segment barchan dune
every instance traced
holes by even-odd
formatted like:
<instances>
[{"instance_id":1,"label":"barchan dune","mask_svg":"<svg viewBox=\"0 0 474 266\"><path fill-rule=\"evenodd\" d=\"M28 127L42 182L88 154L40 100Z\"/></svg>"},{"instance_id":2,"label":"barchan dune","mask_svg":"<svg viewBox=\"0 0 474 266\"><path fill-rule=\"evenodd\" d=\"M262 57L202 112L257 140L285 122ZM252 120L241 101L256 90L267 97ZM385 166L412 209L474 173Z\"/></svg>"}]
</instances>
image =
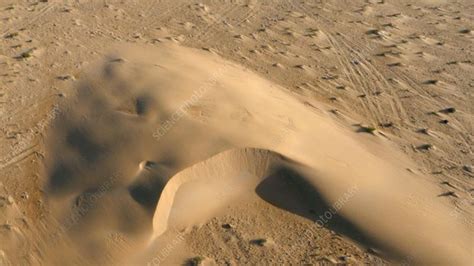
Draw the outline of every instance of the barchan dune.
<instances>
[{"instance_id":1,"label":"barchan dune","mask_svg":"<svg viewBox=\"0 0 474 266\"><path fill-rule=\"evenodd\" d=\"M53 261L71 258L67 253L99 263L105 252L122 255L135 262L154 263L167 234L173 230L184 232L225 212L228 206L256 196L276 207L313 221L314 228L328 227L389 260L433 264L468 265L472 258L471 227L449 215L449 208L441 203L424 200L437 190L418 173L406 171L413 166L379 131L361 133L331 118L324 105L307 104L284 88L262 78L245 68L222 59L212 52L165 43L152 47L120 47L96 67L81 77L75 95L68 95L48 133L47 172L48 179L45 188L58 220L61 224L78 214L73 230L64 231L71 240L67 248L52 250L48 253ZM106 239L121 238L126 245L109 245ZM281 185L284 179L294 183L291 189ZM346 226L334 226L335 220Z\"/></svg>"}]
</instances>

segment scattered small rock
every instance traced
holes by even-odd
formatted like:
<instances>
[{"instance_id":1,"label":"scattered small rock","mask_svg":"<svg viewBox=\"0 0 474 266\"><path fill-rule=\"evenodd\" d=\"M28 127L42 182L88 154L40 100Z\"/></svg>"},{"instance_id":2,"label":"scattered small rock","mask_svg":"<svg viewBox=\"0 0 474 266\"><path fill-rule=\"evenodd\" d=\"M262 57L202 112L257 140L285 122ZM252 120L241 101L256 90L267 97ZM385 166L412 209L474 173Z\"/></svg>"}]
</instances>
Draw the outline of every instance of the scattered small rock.
<instances>
[{"instance_id":1,"label":"scattered small rock","mask_svg":"<svg viewBox=\"0 0 474 266\"><path fill-rule=\"evenodd\" d=\"M260 239L255 239L250 241L250 243L256 245L261 246L265 246L265 245L267 242L267 240L262 238L258 238Z\"/></svg>"},{"instance_id":2,"label":"scattered small rock","mask_svg":"<svg viewBox=\"0 0 474 266\"><path fill-rule=\"evenodd\" d=\"M232 229L233 227L231 224L227 223L223 224L222 223L222 228L227 229Z\"/></svg>"},{"instance_id":3,"label":"scattered small rock","mask_svg":"<svg viewBox=\"0 0 474 266\"><path fill-rule=\"evenodd\" d=\"M22 199L26 200L30 197L29 196L28 192L24 191L26 192L22 192L20 196Z\"/></svg>"},{"instance_id":4,"label":"scattered small rock","mask_svg":"<svg viewBox=\"0 0 474 266\"><path fill-rule=\"evenodd\" d=\"M446 113L444 114L452 113L456 112L456 109L453 107L448 107L450 108L446 108L439 111L442 113Z\"/></svg>"},{"instance_id":5,"label":"scattered small rock","mask_svg":"<svg viewBox=\"0 0 474 266\"><path fill-rule=\"evenodd\" d=\"M473 173L473 167L470 165L464 165L462 168L463 170L469 172L469 173Z\"/></svg>"},{"instance_id":6,"label":"scattered small rock","mask_svg":"<svg viewBox=\"0 0 474 266\"><path fill-rule=\"evenodd\" d=\"M456 194L457 193L453 191L450 191L443 193L437 196L440 197L446 197L446 196L458 198L460 197Z\"/></svg>"},{"instance_id":7,"label":"scattered small rock","mask_svg":"<svg viewBox=\"0 0 474 266\"><path fill-rule=\"evenodd\" d=\"M379 30L375 29L371 29L365 32L367 33L365 34L370 35L378 35L376 36L380 35L380 34Z\"/></svg>"},{"instance_id":8,"label":"scattered small rock","mask_svg":"<svg viewBox=\"0 0 474 266\"><path fill-rule=\"evenodd\" d=\"M391 63L387 64L387 66L392 67L402 66L402 63L400 62L393 62L395 63Z\"/></svg>"},{"instance_id":9,"label":"scattered small rock","mask_svg":"<svg viewBox=\"0 0 474 266\"><path fill-rule=\"evenodd\" d=\"M33 53L36 49L37 48L32 48L30 49L29 49L23 52L18 56L15 58L20 59L26 59L32 57Z\"/></svg>"},{"instance_id":10,"label":"scattered small rock","mask_svg":"<svg viewBox=\"0 0 474 266\"><path fill-rule=\"evenodd\" d=\"M0 208L1 208L7 205L7 198L2 196L0 196Z\"/></svg>"},{"instance_id":11,"label":"scattered small rock","mask_svg":"<svg viewBox=\"0 0 474 266\"><path fill-rule=\"evenodd\" d=\"M376 128L371 126L360 125L359 130L358 128L358 132L367 133L374 135L374 134L376 130Z\"/></svg>"},{"instance_id":12,"label":"scattered small rock","mask_svg":"<svg viewBox=\"0 0 474 266\"><path fill-rule=\"evenodd\" d=\"M298 65L295 65L295 68L303 69L307 69L308 67L306 65L302 64Z\"/></svg>"},{"instance_id":13,"label":"scattered small rock","mask_svg":"<svg viewBox=\"0 0 474 266\"><path fill-rule=\"evenodd\" d=\"M382 127L387 128L393 127L394 123L393 125L393 122L388 122L386 123L380 123L381 128Z\"/></svg>"},{"instance_id":14,"label":"scattered small rock","mask_svg":"<svg viewBox=\"0 0 474 266\"><path fill-rule=\"evenodd\" d=\"M187 265L192 266L196 266L201 265L206 258L201 256L197 256L192 258L187 261Z\"/></svg>"},{"instance_id":15,"label":"scattered small rock","mask_svg":"<svg viewBox=\"0 0 474 266\"><path fill-rule=\"evenodd\" d=\"M209 47L203 47L202 49L209 52L214 53L215 53L214 49Z\"/></svg>"},{"instance_id":16,"label":"scattered small rock","mask_svg":"<svg viewBox=\"0 0 474 266\"><path fill-rule=\"evenodd\" d=\"M324 80L334 80L338 78L338 75L328 74L327 75L320 77Z\"/></svg>"},{"instance_id":17,"label":"scattered small rock","mask_svg":"<svg viewBox=\"0 0 474 266\"><path fill-rule=\"evenodd\" d=\"M423 144L419 146L416 148L419 150L427 151L432 149L435 147L431 144Z\"/></svg>"},{"instance_id":18,"label":"scattered small rock","mask_svg":"<svg viewBox=\"0 0 474 266\"><path fill-rule=\"evenodd\" d=\"M426 135L430 135L429 129L427 128L424 128L420 129L416 132L421 133Z\"/></svg>"},{"instance_id":19,"label":"scattered small rock","mask_svg":"<svg viewBox=\"0 0 474 266\"><path fill-rule=\"evenodd\" d=\"M3 37L6 39L10 39L15 37L19 35L17 32L15 32L7 34Z\"/></svg>"},{"instance_id":20,"label":"scattered small rock","mask_svg":"<svg viewBox=\"0 0 474 266\"><path fill-rule=\"evenodd\" d=\"M68 80L75 80L75 77L71 75L61 75L63 76L58 76L57 79L65 81Z\"/></svg>"},{"instance_id":21,"label":"scattered small rock","mask_svg":"<svg viewBox=\"0 0 474 266\"><path fill-rule=\"evenodd\" d=\"M348 255L342 255L344 256L340 256L339 255L338 260L345 262L353 261L354 259L353 260L352 256Z\"/></svg>"},{"instance_id":22,"label":"scattered small rock","mask_svg":"<svg viewBox=\"0 0 474 266\"><path fill-rule=\"evenodd\" d=\"M423 84L430 85L435 85L439 82L438 80L430 79L431 80L427 80L423 82Z\"/></svg>"}]
</instances>

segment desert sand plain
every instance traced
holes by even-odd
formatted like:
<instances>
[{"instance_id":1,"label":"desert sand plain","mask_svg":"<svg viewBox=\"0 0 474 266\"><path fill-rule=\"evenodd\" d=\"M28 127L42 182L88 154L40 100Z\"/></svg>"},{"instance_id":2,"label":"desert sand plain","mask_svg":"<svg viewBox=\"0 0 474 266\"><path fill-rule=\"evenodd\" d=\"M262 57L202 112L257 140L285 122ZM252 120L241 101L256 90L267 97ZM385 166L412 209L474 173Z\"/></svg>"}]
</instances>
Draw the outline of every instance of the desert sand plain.
<instances>
[{"instance_id":1,"label":"desert sand plain","mask_svg":"<svg viewBox=\"0 0 474 266\"><path fill-rule=\"evenodd\" d=\"M474 261L473 216L474 49L474 4L467 0L352 0L259 0L134 0L0 0L0 265L365 265L472 265Z\"/></svg>"}]
</instances>

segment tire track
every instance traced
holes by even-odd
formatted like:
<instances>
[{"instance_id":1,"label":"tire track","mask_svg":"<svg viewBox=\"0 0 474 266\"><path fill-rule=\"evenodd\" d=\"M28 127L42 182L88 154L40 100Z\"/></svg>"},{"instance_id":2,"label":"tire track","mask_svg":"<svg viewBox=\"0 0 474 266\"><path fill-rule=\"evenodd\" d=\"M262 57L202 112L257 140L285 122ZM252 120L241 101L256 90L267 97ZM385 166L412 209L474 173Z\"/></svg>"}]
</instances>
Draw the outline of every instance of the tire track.
<instances>
[{"instance_id":1,"label":"tire track","mask_svg":"<svg viewBox=\"0 0 474 266\"><path fill-rule=\"evenodd\" d=\"M359 76L371 76L374 82L373 84L365 83L367 87L379 88L391 96L389 103L390 108L394 114L398 117L399 121L407 123L410 122L405 118L408 118L406 111L400 99L396 93L392 85L388 81L374 65L370 62L366 60L364 56L353 47L357 47L368 52L364 45L356 44L345 36L341 34L337 34L341 37L339 42L333 40L333 43L341 43L343 46L343 48L338 48L349 51L356 59L363 70L356 69ZM302 11L309 16L311 12L306 8L302 6L297 3L298 8ZM327 22L332 24L332 21L323 15L318 14L318 16ZM383 116L384 111L380 105L376 105L378 110ZM365 95L366 93L365 89L364 91Z\"/></svg>"},{"instance_id":2,"label":"tire track","mask_svg":"<svg viewBox=\"0 0 474 266\"><path fill-rule=\"evenodd\" d=\"M178 1L175 1L171 0L166 4L171 3L171 9L170 7L166 8L163 12L156 11L157 4L163 3L163 1L158 1L158 3L154 2L156 1L151 1L151 4L148 6L147 11L148 11L145 15L146 18L154 19L152 14L159 13L159 18L160 19L152 21L146 22L144 24L143 20L137 20L136 23L135 27L135 31L144 26L152 28L156 26L157 23L167 20L169 20L174 13L174 11L177 11L183 9L189 3L184 2L183 4L182 0L180 4L175 3Z\"/></svg>"},{"instance_id":3,"label":"tire track","mask_svg":"<svg viewBox=\"0 0 474 266\"><path fill-rule=\"evenodd\" d=\"M197 41L201 41L205 39L204 37L205 37L215 28L216 28L219 23L223 22L226 17L225 16L233 13L236 9L240 7L239 5L236 5L234 6L224 10L223 14L220 14L217 19L213 19L213 22L201 30L198 31L199 34L195 35L197 40Z\"/></svg>"},{"instance_id":4,"label":"tire track","mask_svg":"<svg viewBox=\"0 0 474 266\"><path fill-rule=\"evenodd\" d=\"M363 98L368 101L365 104L364 100L361 100L362 105L365 106L368 111L368 116L373 118L377 124L384 122L381 117L384 113L381 105L377 102L371 101L369 94L373 86L365 81L367 79L363 78L367 75L372 76L374 75L370 73L365 73L361 72L358 68L351 67L352 64L350 59L350 55L347 50L347 48L343 43L342 47L333 35L328 32L323 32L321 29L321 32L327 39L331 45L336 51L337 59L339 63L343 70L343 73L346 79L353 88L353 89L361 91L363 95L367 95ZM298 3L289 2L295 10L297 10L307 16L311 17L311 13L307 8L303 7Z\"/></svg>"},{"instance_id":5,"label":"tire track","mask_svg":"<svg viewBox=\"0 0 474 266\"><path fill-rule=\"evenodd\" d=\"M38 12L35 16L28 21L23 23L20 23L20 25L13 25L12 28L8 29L2 33L2 36L12 32L12 31L16 31L20 28L24 28L32 24L48 13L53 10L54 7L58 6L58 3L48 2L45 7Z\"/></svg>"},{"instance_id":6,"label":"tire track","mask_svg":"<svg viewBox=\"0 0 474 266\"><path fill-rule=\"evenodd\" d=\"M335 49L337 54L339 54L339 61L347 80L350 80L353 89L359 89L366 97L362 98L367 100L367 104L364 103L364 100L361 101L366 107L368 111L368 115L373 118L375 122L379 123L383 122L379 115L383 113L381 106L377 103L375 103L368 97L370 88L367 83L363 81L362 75L360 71L351 67L351 63L349 59L349 55L347 53L339 44L330 34L326 34L330 43Z\"/></svg>"},{"instance_id":7,"label":"tire track","mask_svg":"<svg viewBox=\"0 0 474 266\"><path fill-rule=\"evenodd\" d=\"M236 5L236 6L229 8L224 14L220 15L218 19L217 19L202 32L202 34L197 36L197 40L199 41L203 41L208 35L208 33L212 35L209 36L213 36L216 34L211 34L211 31L216 28L217 25L225 19L227 15L233 14L235 10L241 7L241 5ZM244 14L244 18L239 20L239 22L235 25L232 26L239 26L249 18L255 14L252 13L257 13L258 8L253 8L248 11ZM246 3L250 4L250 0Z\"/></svg>"},{"instance_id":8,"label":"tire track","mask_svg":"<svg viewBox=\"0 0 474 266\"><path fill-rule=\"evenodd\" d=\"M430 104L432 110L436 110L443 109L444 105L437 101L433 99L433 97L427 93L423 87L421 86L406 73L403 69L397 72L389 68L386 68L387 71L401 81L406 83L409 88L413 88L415 90L409 90L410 92L423 99L424 102ZM368 53L371 52L364 48L362 44L358 44L353 41L346 39L348 42L352 42L357 48L364 50ZM452 119L457 122L456 124L463 130L467 132L460 121L453 117ZM400 107L404 109L403 104L399 98L400 103ZM379 73L379 75L383 77L381 73L377 70L375 71ZM375 66L372 67L375 68Z\"/></svg>"},{"instance_id":9,"label":"tire track","mask_svg":"<svg viewBox=\"0 0 474 266\"><path fill-rule=\"evenodd\" d=\"M27 147L23 150L11 156L6 156L6 159L2 159L0 162L0 169L3 169L11 165L18 163L35 153L35 148L40 144L36 143L29 146Z\"/></svg>"},{"instance_id":10,"label":"tire track","mask_svg":"<svg viewBox=\"0 0 474 266\"><path fill-rule=\"evenodd\" d=\"M340 35L342 39L339 41L345 46L347 50L351 51L351 53L355 55L358 62L361 67L365 69L365 73L372 76L374 83L374 87L378 88L382 90L391 96L389 104L390 104L393 114L398 117L399 121L404 121L408 116L403 106L399 97L394 92L394 88L373 64L367 60L365 58L362 54L352 47L356 47L361 48L358 46L353 44L348 38L343 35Z\"/></svg>"}]
</instances>

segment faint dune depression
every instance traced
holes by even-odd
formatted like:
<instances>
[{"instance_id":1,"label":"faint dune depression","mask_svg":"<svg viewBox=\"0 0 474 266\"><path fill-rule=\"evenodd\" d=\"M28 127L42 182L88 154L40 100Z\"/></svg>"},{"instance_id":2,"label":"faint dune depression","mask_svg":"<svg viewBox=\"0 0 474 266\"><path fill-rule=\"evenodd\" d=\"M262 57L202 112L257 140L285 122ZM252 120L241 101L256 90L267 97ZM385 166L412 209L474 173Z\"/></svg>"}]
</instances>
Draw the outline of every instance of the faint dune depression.
<instances>
[{"instance_id":1,"label":"faint dune depression","mask_svg":"<svg viewBox=\"0 0 474 266\"><path fill-rule=\"evenodd\" d=\"M161 44L156 47L120 48L82 77L74 95L69 94L48 134L47 179L46 190L60 224L75 215L79 216L64 234L72 241L70 251L97 262L104 251L130 256L126 248L120 249L104 240L119 237L140 247L144 254L160 248L160 238L169 228L187 228L217 214L229 202L235 202L253 193L275 206L315 221L315 226L327 226L366 246L377 249L384 258L427 263L469 263L469 227L448 215L449 209L441 203L424 201L436 189L423 181L421 174L409 172L410 163L378 132L356 132L342 122L335 120L322 104L318 106L306 103L280 86L264 79L244 68L224 60L212 52L181 47L171 44ZM321 224L318 217L340 200L348 191L353 191L350 198L340 205L332 220ZM133 259L143 259L133 248ZM293 187L285 186L283 180L292 180ZM414 208L407 202L414 201L421 205ZM60 257L52 251L52 257Z\"/></svg>"}]
</instances>

